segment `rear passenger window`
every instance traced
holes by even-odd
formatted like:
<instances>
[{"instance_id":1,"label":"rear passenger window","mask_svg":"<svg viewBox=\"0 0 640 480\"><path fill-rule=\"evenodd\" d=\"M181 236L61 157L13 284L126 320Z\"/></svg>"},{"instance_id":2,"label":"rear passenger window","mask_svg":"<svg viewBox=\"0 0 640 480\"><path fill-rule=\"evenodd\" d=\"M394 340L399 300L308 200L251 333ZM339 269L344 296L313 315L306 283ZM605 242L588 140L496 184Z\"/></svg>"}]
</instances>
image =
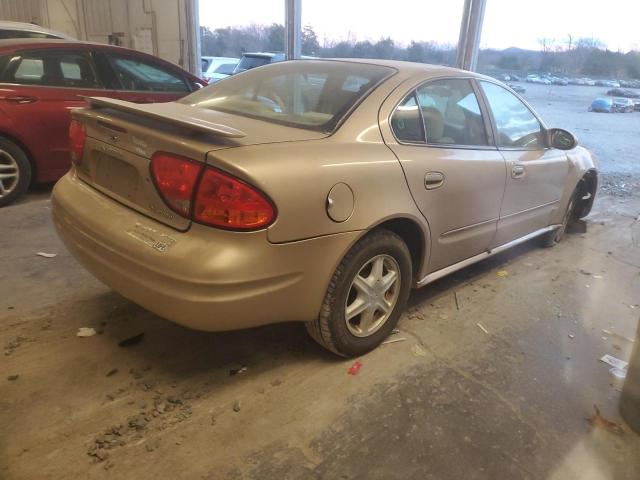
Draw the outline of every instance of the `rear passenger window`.
<instances>
[{"instance_id":1,"label":"rear passenger window","mask_svg":"<svg viewBox=\"0 0 640 480\"><path fill-rule=\"evenodd\" d=\"M110 61L113 69L121 85L124 90L139 91L178 92L189 92L190 90L185 80L181 75L162 65L155 64L132 57L127 57L115 55L108 55Z\"/></svg>"},{"instance_id":2,"label":"rear passenger window","mask_svg":"<svg viewBox=\"0 0 640 480\"><path fill-rule=\"evenodd\" d=\"M400 141L425 143L425 133L421 116L414 92L403 101L396 109L391 119L391 126L396 137Z\"/></svg>"},{"instance_id":3,"label":"rear passenger window","mask_svg":"<svg viewBox=\"0 0 640 480\"><path fill-rule=\"evenodd\" d=\"M14 74L14 79L19 83L36 83L41 82L44 72L43 63L42 59L23 58L20 62Z\"/></svg>"},{"instance_id":4,"label":"rear passenger window","mask_svg":"<svg viewBox=\"0 0 640 480\"><path fill-rule=\"evenodd\" d=\"M80 53L70 53L51 51L25 53L11 61L3 75L2 82L32 85L84 88L100 88L92 63L88 57Z\"/></svg>"},{"instance_id":5,"label":"rear passenger window","mask_svg":"<svg viewBox=\"0 0 640 480\"><path fill-rule=\"evenodd\" d=\"M463 79L445 79L428 82L417 89L417 98L425 125L427 140L428 144L446 145L487 146L488 142L485 126L477 98L469 80Z\"/></svg>"}]
</instances>

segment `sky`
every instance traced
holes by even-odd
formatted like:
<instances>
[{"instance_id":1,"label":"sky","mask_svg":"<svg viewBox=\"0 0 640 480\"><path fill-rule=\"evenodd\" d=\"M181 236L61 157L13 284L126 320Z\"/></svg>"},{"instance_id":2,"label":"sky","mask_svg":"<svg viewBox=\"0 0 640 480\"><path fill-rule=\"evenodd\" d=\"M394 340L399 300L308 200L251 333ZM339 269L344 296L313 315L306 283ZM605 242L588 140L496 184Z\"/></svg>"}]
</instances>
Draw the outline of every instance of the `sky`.
<instances>
[{"instance_id":1,"label":"sky","mask_svg":"<svg viewBox=\"0 0 640 480\"><path fill-rule=\"evenodd\" d=\"M544 37L555 39L558 44L566 43L569 33L575 38L592 37L602 40L609 49L626 51L632 49L640 49L640 0L487 0L481 48L505 48L513 46L530 49L540 49L539 38ZM457 43L464 0L396 0L390 1L368 0L302 0L302 25L312 25L321 43L342 40L376 40L388 36L398 43L407 44L411 41L434 41L453 44ZM218 0L200 0L200 23L211 28L257 24L284 23L284 0L234 0L230 2Z\"/></svg>"}]
</instances>

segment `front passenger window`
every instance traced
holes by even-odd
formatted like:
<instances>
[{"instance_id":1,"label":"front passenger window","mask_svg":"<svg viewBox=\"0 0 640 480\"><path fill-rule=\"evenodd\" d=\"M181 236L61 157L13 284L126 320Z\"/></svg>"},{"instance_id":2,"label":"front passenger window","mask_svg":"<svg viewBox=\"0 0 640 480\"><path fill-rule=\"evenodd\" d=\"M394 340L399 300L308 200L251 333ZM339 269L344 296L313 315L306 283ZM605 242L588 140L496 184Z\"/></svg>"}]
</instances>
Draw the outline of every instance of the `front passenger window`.
<instances>
[{"instance_id":1,"label":"front passenger window","mask_svg":"<svg viewBox=\"0 0 640 480\"><path fill-rule=\"evenodd\" d=\"M509 91L498 85L484 81L480 81L481 86L485 94L496 123L497 133L497 143L499 147L530 150L544 149L545 145L542 125L525 104Z\"/></svg>"},{"instance_id":2,"label":"front passenger window","mask_svg":"<svg viewBox=\"0 0 640 480\"><path fill-rule=\"evenodd\" d=\"M183 77L179 74L162 65L149 62L133 57L108 54L109 59L113 70L124 90L133 91L174 92L188 92L190 91Z\"/></svg>"}]
</instances>

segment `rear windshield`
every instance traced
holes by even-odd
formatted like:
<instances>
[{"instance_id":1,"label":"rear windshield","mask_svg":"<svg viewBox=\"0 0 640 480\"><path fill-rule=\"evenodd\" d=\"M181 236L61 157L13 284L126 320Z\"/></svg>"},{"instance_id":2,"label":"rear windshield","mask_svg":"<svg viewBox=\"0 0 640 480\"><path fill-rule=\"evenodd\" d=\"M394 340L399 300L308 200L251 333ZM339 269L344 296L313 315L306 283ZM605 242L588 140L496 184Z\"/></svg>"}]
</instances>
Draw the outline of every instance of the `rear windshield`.
<instances>
[{"instance_id":1,"label":"rear windshield","mask_svg":"<svg viewBox=\"0 0 640 480\"><path fill-rule=\"evenodd\" d=\"M237 68L238 71L244 71L271 63L271 57L261 56L243 56L238 65Z\"/></svg>"},{"instance_id":2,"label":"rear windshield","mask_svg":"<svg viewBox=\"0 0 640 480\"><path fill-rule=\"evenodd\" d=\"M202 108L220 111L301 128L327 132L333 131L342 118L362 99L383 80L395 73L395 69L384 66L337 61L311 60L301 60L274 64L239 74L200 90L180 100L179 102Z\"/></svg>"}]
</instances>

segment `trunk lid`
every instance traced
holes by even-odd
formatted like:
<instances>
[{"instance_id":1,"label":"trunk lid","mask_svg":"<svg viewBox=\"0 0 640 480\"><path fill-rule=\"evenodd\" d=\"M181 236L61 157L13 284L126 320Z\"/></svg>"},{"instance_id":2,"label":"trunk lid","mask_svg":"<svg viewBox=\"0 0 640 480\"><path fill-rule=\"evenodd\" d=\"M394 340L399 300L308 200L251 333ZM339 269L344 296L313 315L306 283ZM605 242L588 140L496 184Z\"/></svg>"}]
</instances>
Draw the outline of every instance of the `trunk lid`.
<instances>
[{"instance_id":1,"label":"trunk lid","mask_svg":"<svg viewBox=\"0 0 640 480\"><path fill-rule=\"evenodd\" d=\"M141 105L107 98L90 98L91 108L72 111L72 116L85 125L87 134L82 163L76 167L77 176L83 181L113 199L143 214L178 230L188 230L192 220L180 216L167 207L157 190L150 171L150 158L156 152L161 151L185 157L205 164L208 152L225 148L266 143L309 140L326 137L325 133L289 127L220 112L201 109L178 103L147 104Z\"/></svg>"}]
</instances>

